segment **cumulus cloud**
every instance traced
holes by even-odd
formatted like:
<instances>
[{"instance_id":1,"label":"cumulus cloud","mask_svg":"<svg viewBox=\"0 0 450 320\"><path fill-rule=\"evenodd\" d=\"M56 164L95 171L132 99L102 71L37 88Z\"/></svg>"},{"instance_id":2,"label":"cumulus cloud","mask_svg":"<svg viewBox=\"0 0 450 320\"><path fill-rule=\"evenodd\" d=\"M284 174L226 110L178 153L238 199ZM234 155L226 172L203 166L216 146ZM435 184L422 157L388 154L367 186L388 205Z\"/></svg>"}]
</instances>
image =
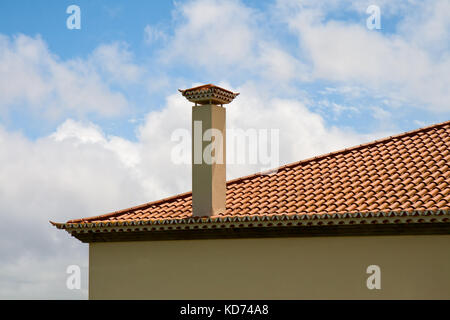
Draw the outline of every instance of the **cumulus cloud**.
<instances>
[{"instance_id":1,"label":"cumulus cloud","mask_svg":"<svg viewBox=\"0 0 450 320\"><path fill-rule=\"evenodd\" d=\"M313 1L279 0L265 12L248 7L240 1L196 0L178 5L175 14L175 28L172 36L168 36L161 52L161 61L202 68L214 74L231 75L236 79L244 73L259 76L259 81L276 83L280 87L285 87L291 82L310 84L326 82L330 85L359 88L359 92L365 91L365 97L375 97L392 102L391 108L399 105L425 109L437 112L449 112L450 58L448 54L449 13L447 1L437 0L425 3L414 1L375 1L381 8L382 18L397 19L397 32L389 33L366 29L367 7L373 3L369 1L345 2L337 0L321 2ZM282 45L278 36L267 21L283 24L298 40L297 52ZM358 20L346 20L335 18L332 14L340 11L359 16ZM150 28L152 34L157 31Z\"/></svg>"},{"instance_id":2,"label":"cumulus cloud","mask_svg":"<svg viewBox=\"0 0 450 320\"><path fill-rule=\"evenodd\" d=\"M74 241L68 237L57 233L48 223L48 219L65 220L71 216L78 216L82 212L93 212L106 209L98 204L110 202L119 204L111 192L108 200L104 199L100 192L89 188L94 184L101 188L120 190L116 177L121 175L114 167L114 159L106 161L109 156L100 150L90 152L84 147L73 147L68 143L57 143L51 138L46 138L33 142L18 134L11 133L1 129L0 134L0 210L2 217L0 254L2 258L0 269L0 298L54 298L83 297L83 293L78 291L71 292L65 288L66 270L67 265L76 264L86 268L87 260L87 246ZM98 184L90 180L100 171L104 171L98 176ZM84 295L87 288L84 281ZM108 187L108 179L112 186ZM104 162L100 166L99 161Z\"/></svg>"},{"instance_id":3,"label":"cumulus cloud","mask_svg":"<svg viewBox=\"0 0 450 320\"><path fill-rule=\"evenodd\" d=\"M212 73L231 74L235 77L250 72L268 79L285 82L305 77L304 64L281 47L277 40L276 36L271 33L265 24L267 17L259 11L251 8L236 0L229 1L221 0L199 0L188 2L178 6L175 12L175 20L177 24L173 36L167 38L167 43L161 51L161 60L166 63L177 63L204 68Z\"/></svg>"},{"instance_id":4,"label":"cumulus cloud","mask_svg":"<svg viewBox=\"0 0 450 320\"><path fill-rule=\"evenodd\" d=\"M247 59L255 44L255 26L252 22L252 15L255 14L251 9L242 5L237 1L213 1L199 0L180 6L178 14L183 20L182 24L175 30L175 34L167 51L167 58L185 58L188 62L203 66L208 66L225 64L226 65L238 63Z\"/></svg>"},{"instance_id":5,"label":"cumulus cloud","mask_svg":"<svg viewBox=\"0 0 450 320\"><path fill-rule=\"evenodd\" d=\"M364 24L325 19L328 8L312 5L300 6L295 10L286 11L286 7L293 9L281 0L288 25L297 35L302 46L303 54L309 58L312 69L312 75L314 79L332 81L336 83L353 83L370 89L371 94L382 95L413 106L440 111L449 111L450 57L446 55L436 56L434 50L448 46L448 22L450 18L450 12L442 1L434 1L423 4L430 9L422 10L422 6L413 9L415 21L407 15L399 28L401 32L389 35L367 29Z\"/></svg>"},{"instance_id":6,"label":"cumulus cloud","mask_svg":"<svg viewBox=\"0 0 450 320\"><path fill-rule=\"evenodd\" d=\"M2 259L0 266L0 298L86 298L87 286L87 245L78 242L63 232L59 232L49 224L48 220L65 221L71 218L93 215L145 202L153 196L146 192L141 179L133 169L137 161L133 156L133 144L118 137L106 137L99 128L91 124L67 120L52 135L32 141L21 135L0 129L0 211L2 215L0 255ZM75 290L71 291L65 287L67 265L78 264L84 273L82 291Z\"/></svg>"},{"instance_id":7,"label":"cumulus cloud","mask_svg":"<svg viewBox=\"0 0 450 320\"><path fill-rule=\"evenodd\" d=\"M445 0L436 0L429 2L417 2L416 5L417 10L404 14L404 18L399 24L398 29L400 34L406 38L410 43L417 47L427 50L432 58L439 61L447 56L450 48L450 41L447 40L450 38L450 2Z\"/></svg>"},{"instance_id":8,"label":"cumulus cloud","mask_svg":"<svg viewBox=\"0 0 450 320\"><path fill-rule=\"evenodd\" d=\"M129 51L126 43L115 42L111 44L102 44L97 47L87 61L90 65L92 69L98 68L100 72L104 72L106 76L105 78L110 82L114 82L122 84L136 83L141 77L143 72L141 70L133 61L133 54Z\"/></svg>"},{"instance_id":9,"label":"cumulus cloud","mask_svg":"<svg viewBox=\"0 0 450 320\"><path fill-rule=\"evenodd\" d=\"M11 37L0 35L0 110L22 107L37 112L45 114L50 117L58 118L66 112L79 115L90 113L96 113L103 116L112 116L120 114L128 105L128 101L122 93L112 90L103 79L97 67L102 68L114 76L126 79L135 79L137 72L136 68L127 62L128 57L116 46L99 46L89 61L78 59L63 61L49 51L47 45L39 36L31 37L24 35L19 35Z\"/></svg>"}]
</instances>

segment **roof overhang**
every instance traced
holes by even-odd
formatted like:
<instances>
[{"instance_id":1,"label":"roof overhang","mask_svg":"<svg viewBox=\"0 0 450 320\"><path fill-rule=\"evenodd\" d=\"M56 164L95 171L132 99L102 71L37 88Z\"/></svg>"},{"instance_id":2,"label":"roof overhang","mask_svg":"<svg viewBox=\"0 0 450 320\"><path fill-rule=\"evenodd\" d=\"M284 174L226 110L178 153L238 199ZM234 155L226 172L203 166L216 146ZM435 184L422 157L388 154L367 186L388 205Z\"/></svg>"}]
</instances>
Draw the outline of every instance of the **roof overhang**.
<instances>
[{"instance_id":1,"label":"roof overhang","mask_svg":"<svg viewBox=\"0 0 450 320\"><path fill-rule=\"evenodd\" d=\"M376 235L436 234L450 234L450 210L437 210L435 211L418 211L349 213L343 214L305 214L261 216L244 216L174 219L153 219L134 221L115 221L72 223L52 223L55 227L65 230L73 236L83 242L140 241L233 238L251 238L323 236Z\"/></svg>"}]
</instances>

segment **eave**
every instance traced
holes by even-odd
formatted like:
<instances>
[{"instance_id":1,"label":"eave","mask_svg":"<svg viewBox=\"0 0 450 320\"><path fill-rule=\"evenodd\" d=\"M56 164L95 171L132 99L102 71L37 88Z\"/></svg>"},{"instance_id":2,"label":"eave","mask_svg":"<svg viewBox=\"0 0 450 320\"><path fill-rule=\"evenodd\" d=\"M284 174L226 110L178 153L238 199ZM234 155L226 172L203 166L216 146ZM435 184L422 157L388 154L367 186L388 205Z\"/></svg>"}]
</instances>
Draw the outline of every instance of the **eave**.
<instances>
[{"instance_id":1,"label":"eave","mask_svg":"<svg viewBox=\"0 0 450 320\"><path fill-rule=\"evenodd\" d=\"M177 219L156 219L69 223L51 223L59 229L63 229L78 239L83 242L139 241L203 239L238 238L286 237L371 235L396 235L419 234L450 234L450 210L427 211L371 212L362 213L358 212L339 214L287 214L256 216L238 216Z\"/></svg>"}]
</instances>

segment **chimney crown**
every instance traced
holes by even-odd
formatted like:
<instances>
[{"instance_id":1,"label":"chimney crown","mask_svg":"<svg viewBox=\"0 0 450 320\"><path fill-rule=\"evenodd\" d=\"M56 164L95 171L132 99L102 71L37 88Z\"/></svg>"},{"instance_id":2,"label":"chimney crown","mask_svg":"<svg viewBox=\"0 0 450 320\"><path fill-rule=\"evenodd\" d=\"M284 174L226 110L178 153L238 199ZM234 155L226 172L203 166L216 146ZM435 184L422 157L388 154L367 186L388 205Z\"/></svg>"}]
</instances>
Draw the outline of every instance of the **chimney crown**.
<instances>
[{"instance_id":1,"label":"chimney crown","mask_svg":"<svg viewBox=\"0 0 450 320\"><path fill-rule=\"evenodd\" d=\"M207 104L221 104L219 105L227 104L233 101L233 99L239 95L239 93L235 93L212 84L207 84L205 85L199 86L188 89L183 90L179 89L179 90L185 98L191 102L202 105Z\"/></svg>"}]
</instances>

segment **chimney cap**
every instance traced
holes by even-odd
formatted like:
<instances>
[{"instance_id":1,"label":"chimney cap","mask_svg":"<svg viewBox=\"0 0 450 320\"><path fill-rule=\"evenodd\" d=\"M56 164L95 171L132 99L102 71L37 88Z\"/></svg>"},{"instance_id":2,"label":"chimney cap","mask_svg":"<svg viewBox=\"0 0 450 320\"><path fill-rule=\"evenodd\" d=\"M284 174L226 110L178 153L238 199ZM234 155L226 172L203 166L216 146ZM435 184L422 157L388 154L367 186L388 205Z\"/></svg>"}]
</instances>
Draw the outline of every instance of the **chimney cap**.
<instances>
[{"instance_id":1,"label":"chimney cap","mask_svg":"<svg viewBox=\"0 0 450 320\"><path fill-rule=\"evenodd\" d=\"M202 104L227 104L233 101L233 99L239 95L239 93L235 93L212 84L207 84L183 90L179 89L179 90L185 98L191 102Z\"/></svg>"}]
</instances>

